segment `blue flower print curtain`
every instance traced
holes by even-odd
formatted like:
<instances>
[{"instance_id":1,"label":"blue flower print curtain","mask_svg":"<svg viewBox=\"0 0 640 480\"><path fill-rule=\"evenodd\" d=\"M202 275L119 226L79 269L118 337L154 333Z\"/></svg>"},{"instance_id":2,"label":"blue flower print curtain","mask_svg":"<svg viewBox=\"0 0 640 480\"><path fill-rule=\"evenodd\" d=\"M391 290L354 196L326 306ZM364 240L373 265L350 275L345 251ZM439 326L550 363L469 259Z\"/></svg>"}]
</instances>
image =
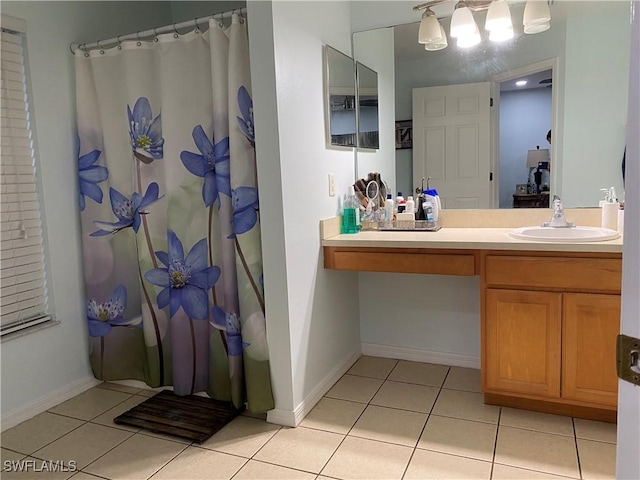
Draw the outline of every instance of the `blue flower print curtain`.
<instances>
[{"instance_id":1,"label":"blue flower print curtain","mask_svg":"<svg viewBox=\"0 0 640 480\"><path fill-rule=\"evenodd\" d=\"M194 31L183 35L160 35L156 41L124 42L119 48L76 55L78 130L78 166L88 330L91 348L90 359L95 376L103 380L138 379L153 387L171 385L181 395L204 391L216 399L229 400L237 407L247 400L250 411L261 412L273 408L265 324L259 212L247 32L244 24L236 14L227 29L212 21L207 32Z\"/></svg>"}]
</instances>

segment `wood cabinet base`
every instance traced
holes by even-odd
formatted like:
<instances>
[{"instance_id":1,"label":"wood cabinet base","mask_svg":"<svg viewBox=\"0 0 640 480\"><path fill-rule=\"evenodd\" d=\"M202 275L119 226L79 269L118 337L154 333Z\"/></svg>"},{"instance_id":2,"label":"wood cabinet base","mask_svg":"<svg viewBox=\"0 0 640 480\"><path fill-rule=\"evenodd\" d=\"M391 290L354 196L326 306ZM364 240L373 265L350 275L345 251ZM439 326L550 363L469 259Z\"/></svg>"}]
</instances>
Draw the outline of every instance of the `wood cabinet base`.
<instances>
[{"instance_id":1,"label":"wood cabinet base","mask_svg":"<svg viewBox=\"0 0 640 480\"><path fill-rule=\"evenodd\" d=\"M558 402L542 400L537 400L520 397L515 397L497 394L484 393L484 404L510 407L546 413L587 419L612 423L616 423L617 417L617 413L615 409L598 408L569 404L563 400Z\"/></svg>"}]
</instances>

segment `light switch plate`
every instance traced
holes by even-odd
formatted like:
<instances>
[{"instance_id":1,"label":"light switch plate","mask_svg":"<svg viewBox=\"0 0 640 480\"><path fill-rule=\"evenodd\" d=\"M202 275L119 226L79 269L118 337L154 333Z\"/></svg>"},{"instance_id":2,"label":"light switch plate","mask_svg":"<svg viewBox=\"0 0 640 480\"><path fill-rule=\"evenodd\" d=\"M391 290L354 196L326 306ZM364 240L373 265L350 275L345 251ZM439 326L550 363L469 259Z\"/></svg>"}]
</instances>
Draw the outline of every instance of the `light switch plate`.
<instances>
[{"instance_id":1,"label":"light switch plate","mask_svg":"<svg viewBox=\"0 0 640 480\"><path fill-rule=\"evenodd\" d=\"M335 195L335 175L331 173L328 174L329 186L329 195L330 197L334 197Z\"/></svg>"}]
</instances>

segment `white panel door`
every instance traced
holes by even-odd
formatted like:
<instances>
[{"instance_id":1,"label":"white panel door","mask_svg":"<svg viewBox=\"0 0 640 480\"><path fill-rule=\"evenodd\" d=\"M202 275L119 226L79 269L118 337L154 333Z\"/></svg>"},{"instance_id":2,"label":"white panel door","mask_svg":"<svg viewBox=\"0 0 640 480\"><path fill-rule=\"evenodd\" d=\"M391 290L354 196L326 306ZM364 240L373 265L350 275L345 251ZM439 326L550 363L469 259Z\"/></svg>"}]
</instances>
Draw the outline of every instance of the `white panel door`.
<instances>
[{"instance_id":1,"label":"white panel door","mask_svg":"<svg viewBox=\"0 0 640 480\"><path fill-rule=\"evenodd\" d=\"M490 82L471 84L417 88L413 88L413 178L414 188L419 187L423 178L431 177L430 186L437 189L441 199L443 208L489 208L491 192L490 169Z\"/></svg>"}]
</instances>

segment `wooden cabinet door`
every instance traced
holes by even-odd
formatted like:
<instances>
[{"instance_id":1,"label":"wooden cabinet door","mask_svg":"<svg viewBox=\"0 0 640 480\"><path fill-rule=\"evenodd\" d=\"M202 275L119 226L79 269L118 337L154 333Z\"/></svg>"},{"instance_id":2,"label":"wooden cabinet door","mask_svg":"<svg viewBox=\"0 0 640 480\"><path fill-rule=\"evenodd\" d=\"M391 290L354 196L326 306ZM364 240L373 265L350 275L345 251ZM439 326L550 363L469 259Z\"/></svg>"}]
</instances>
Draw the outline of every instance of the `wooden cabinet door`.
<instances>
[{"instance_id":1,"label":"wooden cabinet door","mask_svg":"<svg viewBox=\"0 0 640 480\"><path fill-rule=\"evenodd\" d=\"M544 397L560 398L561 311L562 293L536 292L495 289L487 289L485 300L484 342L485 368L484 384L485 390L501 393L519 393Z\"/></svg>"},{"instance_id":2,"label":"wooden cabinet door","mask_svg":"<svg viewBox=\"0 0 640 480\"><path fill-rule=\"evenodd\" d=\"M564 294L563 315L563 349L562 398L613 406L617 406L616 338L620 331L620 307L621 297L617 295L587 294Z\"/></svg>"}]
</instances>

